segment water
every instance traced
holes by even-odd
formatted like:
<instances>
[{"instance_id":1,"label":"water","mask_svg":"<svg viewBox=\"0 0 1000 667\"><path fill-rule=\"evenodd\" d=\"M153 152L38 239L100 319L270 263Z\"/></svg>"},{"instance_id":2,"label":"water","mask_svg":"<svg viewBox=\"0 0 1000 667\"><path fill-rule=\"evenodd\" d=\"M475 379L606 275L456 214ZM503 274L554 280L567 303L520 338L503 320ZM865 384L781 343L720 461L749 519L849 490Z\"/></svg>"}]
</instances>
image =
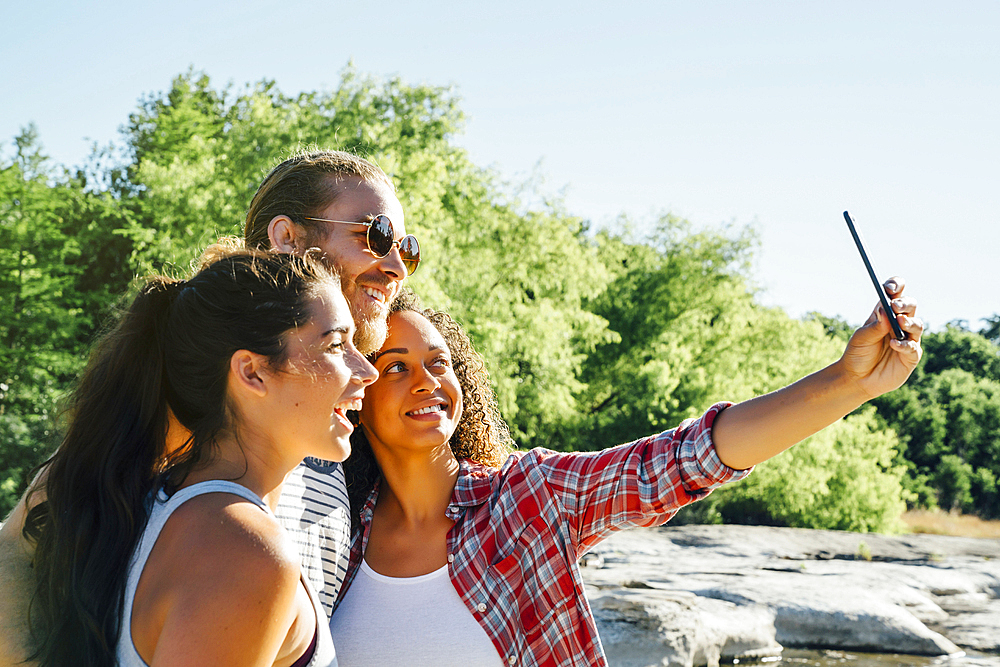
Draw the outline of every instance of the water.
<instances>
[{"instance_id":1,"label":"water","mask_svg":"<svg viewBox=\"0 0 1000 667\"><path fill-rule=\"evenodd\" d=\"M979 654L972 652L965 655L950 657L934 657L892 654L876 654L834 650L818 650L784 649L781 659L775 659L768 663L759 663L783 667L964 667L1000 667L1000 656Z\"/></svg>"}]
</instances>

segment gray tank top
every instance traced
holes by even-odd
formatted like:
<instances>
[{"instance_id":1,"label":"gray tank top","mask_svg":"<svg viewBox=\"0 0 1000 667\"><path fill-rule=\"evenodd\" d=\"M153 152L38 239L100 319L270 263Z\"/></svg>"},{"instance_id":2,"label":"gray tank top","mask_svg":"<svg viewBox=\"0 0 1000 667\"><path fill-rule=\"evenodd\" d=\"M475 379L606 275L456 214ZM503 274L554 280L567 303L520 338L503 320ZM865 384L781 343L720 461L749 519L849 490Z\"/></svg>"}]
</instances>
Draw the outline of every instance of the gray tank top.
<instances>
[{"instance_id":1,"label":"gray tank top","mask_svg":"<svg viewBox=\"0 0 1000 667\"><path fill-rule=\"evenodd\" d=\"M120 667L148 667L135 649L131 633L131 621L134 597L140 577L150 554L162 529L172 513L186 501L203 494L221 492L234 494L254 503L264 511L273 516L267 505L252 491L234 482L213 480L195 484L179 491L169 498L161 491L154 502L146 528L132 557L127 578L123 611L121 632L117 648L117 659ZM316 647L312 658L306 667L337 667L337 660L326 617L315 592L305 577L301 580L308 594L316 616Z\"/></svg>"}]
</instances>

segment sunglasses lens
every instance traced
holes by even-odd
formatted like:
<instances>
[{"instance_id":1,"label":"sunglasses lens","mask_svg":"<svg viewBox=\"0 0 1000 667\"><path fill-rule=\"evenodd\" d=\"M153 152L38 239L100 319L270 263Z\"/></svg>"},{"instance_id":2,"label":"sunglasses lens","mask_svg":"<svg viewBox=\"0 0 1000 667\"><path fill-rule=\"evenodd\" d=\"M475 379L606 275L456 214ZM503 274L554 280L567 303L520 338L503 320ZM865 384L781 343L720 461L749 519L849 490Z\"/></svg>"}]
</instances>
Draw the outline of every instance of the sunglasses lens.
<instances>
[{"instance_id":1,"label":"sunglasses lens","mask_svg":"<svg viewBox=\"0 0 1000 667\"><path fill-rule=\"evenodd\" d=\"M393 237L394 233L392 225L388 217L379 214L371 223L367 236L370 250L378 257L385 257L391 250L393 246Z\"/></svg>"},{"instance_id":2,"label":"sunglasses lens","mask_svg":"<svg viewBox=\"0 0 1000 667\"><path fill-rule=\"evenodd\" d=\"M396 244L394 240L394 230L388 217L381 215L377 215L369 226L367 237L369 248L373 254L380 258L387 256ZM420 254L418 242L413 235L409 235L398 241L400 256L409 276L415 271L420 260Z\"/></svg>"},{"instance_id":3,"label":"sunglasses lens","mask_svg":"<svg viewBox=\"0 0 1000 667\"><path fill-rule=\"evenodd\" d=\"M416 238L412 235L409 235L400 240L400 255L403 263L407 270L407 274L410 275L414 273L420 261L420 254L419 245Z\"/></svg>"}]
</instances>

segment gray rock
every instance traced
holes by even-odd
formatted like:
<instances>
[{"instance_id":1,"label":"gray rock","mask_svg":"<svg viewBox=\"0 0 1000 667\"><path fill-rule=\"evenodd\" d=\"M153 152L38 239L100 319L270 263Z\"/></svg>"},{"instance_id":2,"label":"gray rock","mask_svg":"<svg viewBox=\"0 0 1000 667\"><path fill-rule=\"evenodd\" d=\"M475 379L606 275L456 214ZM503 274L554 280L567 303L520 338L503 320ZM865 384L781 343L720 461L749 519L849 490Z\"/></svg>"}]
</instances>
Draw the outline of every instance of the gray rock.
<instances>
[{"instance_id":1,"label":"gray rock","mask_svg":"<svg viewBox=\"0 0 1000 667\"><path fill-rule=\"evenodd\" d=\"M744 651L747 658L757 649L774 656L775 641L785 646L946 656L960 651L959 646L986 652L1000 652L1000 541L920 535L893 537L880 535L744 526L686 526L622 532L598 546L583 568L604 643L614 665L711 664ZM734 639L745 631L745 643Z\"/></svg>"},{"instance_id":2,"label":"gray rock","mask_svg":"<svg viewBox=\"0 0 1000 667\"><path fill-rule=\"evenodd\" d=\"M988 600L974 608L966 608L951 615L936 628L961 646L985 653L995 653L1000 654L1000 599Z\"/></svg>"},{"instance_id":3,"label":"gray rock","mask_svg":"<svg viewBox=\"0 0 1000 667\"><path fill-rule=\"evenodd\" d=\"M649 667L663 665L680 665L687 667L706 665L717 667L721 661L753 660L780 655L782 648L775 640L774 613L767 609L735 605L724 601L701 599L692 594L654 589L616 588L602 591L591 598L603 644L611 664L617 667Z\"/></svg>"}]
</instances>

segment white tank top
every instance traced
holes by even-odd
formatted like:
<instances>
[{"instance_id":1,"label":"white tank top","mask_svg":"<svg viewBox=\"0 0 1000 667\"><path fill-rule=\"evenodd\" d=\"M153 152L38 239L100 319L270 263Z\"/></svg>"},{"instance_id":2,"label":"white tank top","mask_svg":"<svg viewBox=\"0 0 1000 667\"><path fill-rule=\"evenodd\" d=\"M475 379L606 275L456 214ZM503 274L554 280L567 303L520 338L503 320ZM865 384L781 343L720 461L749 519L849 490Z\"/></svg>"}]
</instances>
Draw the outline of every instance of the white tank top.
<instances>
[{"instance_id":1,"label":"white tank top","mask_svg":"<svg viewBox=\"0 0 1000 667\"><path fill-rule=\"evenodd\" d=\"M162 490L154 502L146 528L132 557L127 578L120 636L117 647L117 658L119 667L148 667L136 650L131 635L131 621L134 598L141 574L158 537L171 514L187 500L206 493L226 492L239 496L253 503L272 516L270 509L258 496L248 489L234 482L213 480L195 484L180 490L167 499ZM337 667L337 658L328 627L325 622L326 616L311 585L303 576L301 580L307 592L316 615L316 647L312 658L306 667Z\"/></svg>"},{"instance_id":2,"label":"white tank top","mask_svg":"<svg viewBox=\"0 0 1000 667\"><path fill-rule=\"evenodd\" d=\"M383 667L399 665L410 667L502 667L503 663L491 640L461 599L450 581L447 565L426 575L406 578L389 577L379 574L362 561L360 569L330 623L340 660L351 667Z\"/></svg>"}]
</instances>

